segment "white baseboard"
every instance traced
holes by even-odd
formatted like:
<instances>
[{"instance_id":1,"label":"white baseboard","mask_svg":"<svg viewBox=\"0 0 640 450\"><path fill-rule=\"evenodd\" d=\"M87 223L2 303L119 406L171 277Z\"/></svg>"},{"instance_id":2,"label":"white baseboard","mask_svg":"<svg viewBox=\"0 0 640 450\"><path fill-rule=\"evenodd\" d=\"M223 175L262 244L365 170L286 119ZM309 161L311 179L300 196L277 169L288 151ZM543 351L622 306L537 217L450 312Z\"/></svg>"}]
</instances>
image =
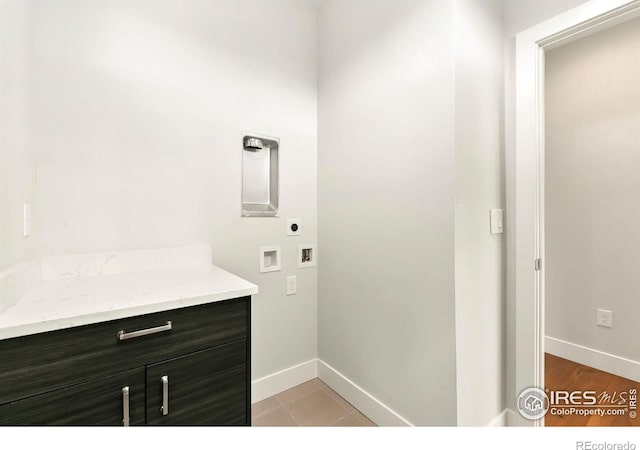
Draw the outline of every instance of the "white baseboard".
<instances>
[{"instance_id":1,"label":"white baseboard","mask_svg":"<svg viewBox=\"0 0 640 450\"><path fill-rule=\"evenodd\" d=\"M253 404L310 380L318 377L318 359L313 359L306 362L291 367L259 379L252 381L252 389L251 400Z\"/></svg>"},{"instance_id":2,"label":"white baseboard","mask_svg":"<svg viewBox=\"0 0 640 450\"><path fill-rule=\"evenodd\" d=\"M506 427L508 424L508 416L509 410L505 409L488 424L487 423L487 427Z\"/></svg>"},{"instance_id":3,"label":"white baseboard","mask_svg":"<svg viewBox=\"0 0 640 450\"><path fill-rule=\"evenodd\" d=\"M329 365L320 359L314 359L252 381L252 403L258 402L317 377L330 387L378 425L394 427L414 426L410 422ZM486 426L492 427L519 426L512 411L506 409L501 413Z\"/></svg>"},{"instance_id":4,"label":"white baseboard","mask_svg":"<svg viewBox=\"0 0 640 450\"><path fill-rule=\"evenodd\" d=\"M410 422L405 419L354 383L322 360L318 360L318 377L331 388L379 426L392 426L396 427L405 426L413 426Z\"/></svg>"},{"instance_id":5,"label":"white baseboard","mask_svg":"<svg viewBox=\"0 0 640 450\"><path fill-rule=\"evenodd\" d=\"M550 354L566 359L625 378L638 382L640 382L640 362L632 360L562 340L547 336L545 339L545 351Z\"/></svg>"}]
</instances>

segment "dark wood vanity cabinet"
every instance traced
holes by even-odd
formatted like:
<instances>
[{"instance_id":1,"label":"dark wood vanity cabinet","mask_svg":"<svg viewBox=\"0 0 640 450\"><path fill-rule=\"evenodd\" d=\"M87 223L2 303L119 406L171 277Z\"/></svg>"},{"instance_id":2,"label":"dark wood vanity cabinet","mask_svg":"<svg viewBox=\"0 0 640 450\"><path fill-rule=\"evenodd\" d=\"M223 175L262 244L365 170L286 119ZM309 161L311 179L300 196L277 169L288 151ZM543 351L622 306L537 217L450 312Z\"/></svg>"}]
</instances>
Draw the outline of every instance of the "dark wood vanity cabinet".
<instances>
[{"instance_id":1,"label":"dark wood vanity cabinet","mask_svg":"<svg viewBox=\"0 0 640 450\"><path fill-rule=\"evenodd\" d=\"M146 382L146 423L150 425L245 425L248 417L246 409L247 389L245 378L246 370L246 341L239 341L156 364L147 367ZM164 414L166 405L168 414Z\"/></svg>"},{"instance_id":2,"label":"dark wood vanity cabinet","mask_svg":"<svg viewBox=\"0 0 640 450\"><path fill-rule=\"evenodd\" d=\"M60 389L13 402L0 407L0 416L3 425L94 425L123 426L124 409L128 402L130 425L144 425L145 421L145 368L140 368L116 375Z\"/></svg>"},{"instance_id":3,"label":"dark wood vanity cabinet","mask_svg":"<svg viewBox=\"0 0 640 450\"><path fill-rule=\"evenodd\" d=\"M0 341L0 424L5 425L224 425L250 425L250 297L179 309Z\"/></svg>"}]
</instances>

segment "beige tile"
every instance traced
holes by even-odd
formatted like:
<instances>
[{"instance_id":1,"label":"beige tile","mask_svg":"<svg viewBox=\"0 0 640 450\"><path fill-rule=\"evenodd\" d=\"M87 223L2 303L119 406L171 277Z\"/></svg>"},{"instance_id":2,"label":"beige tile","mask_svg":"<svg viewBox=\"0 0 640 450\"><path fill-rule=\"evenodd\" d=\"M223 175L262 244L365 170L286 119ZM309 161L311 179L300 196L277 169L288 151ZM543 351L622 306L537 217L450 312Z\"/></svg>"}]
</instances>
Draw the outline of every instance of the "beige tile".
<instances>
[{"instance_id":1,"label":"beige tile","mask_svg":"<svg viewBox=\"0 0 640 450\"><path fill-rule=\"evenodd\" d=\"M354 412L355 408L338 394L330 388L327 385L324 389L331 398L335 401L348 413Z\"/></svg>"},{"instance_id":2,"label":"beige tile","mask_svg":"<svg viewBox=\"0 0 640 450\"><path fill-rule=\"evenodd\" d=\"M310 394L320 389L320 385L315 380L311 380L281 393L275 396L280 403L284 405L292 402L300 398Z\"/></svg>"},{"instance_id":3,"label":"beige tile","mask_svg":"<svg viewBox=\"0 0 640 450\"><path fill-rule=\"evenodd\" d=\"M304 426L328 426L336 422L347 414L343 407L330 397L324 389L320 389L312 393L284 406L286 410L290 413L299 425Z\"/></svg>"},{"instance_id":4,"label":"beige tile","mask_svg":"<svg viewBox=\"0 0 640 450\"><path fill-rule=\"evenodd\" d=\"M361 421L357 419L352 415L351 414L344 417L331 425L333 427L363 427L365 426Z\"/></svg>"},{"instance_id":5,"label":"beige tile","mask_svg":"<svg viewBox=\"0 0 640 450\"><path fill-rule=\"evenodd\" d=\"M314 381L321 387L324 388L328 388L330 389L327 384L326 385L323 381L318 378L317 377Z\"/></svg>"},{"instance_id":6,"label":"beige tile","mask_svg":"<svg viewBox=\"0 0 640 450\"><path fill-rule=\"evenodd\" d=\"M256 403L252 405L252 417L257 417L265 413L277 408L281 406L280 402L275 397L270 397L266 399Z\"/></svg>"},{"instance_id":7,"label":"beige tile","mask_svg":"<svg viewBox=\"0 0 640 450\"><path fill-rule=\"evenodd\" d=\"M358 410L354 410L351 414L354 418L358 419L365 426L376 427L377 425Z\"/></svg>"},{"instance_id":8,"label":"beige tile","mask_svg":"<svg viewBox=\"0 0 640 450\"><path fill-rule=\"evenodd\" d=\"M261 415L252 420L252 426L259 427L295 427L299 425L296 422L287 411L283 407L279 407Z\"/></svg>"}]
</instances>

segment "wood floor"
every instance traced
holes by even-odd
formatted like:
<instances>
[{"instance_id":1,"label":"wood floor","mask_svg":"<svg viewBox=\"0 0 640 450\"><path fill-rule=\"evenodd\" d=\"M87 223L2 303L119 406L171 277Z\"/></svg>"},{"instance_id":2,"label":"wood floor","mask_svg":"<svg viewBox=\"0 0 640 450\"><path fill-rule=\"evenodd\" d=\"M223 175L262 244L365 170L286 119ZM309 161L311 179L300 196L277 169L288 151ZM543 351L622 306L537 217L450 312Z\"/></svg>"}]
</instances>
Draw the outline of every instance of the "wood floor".
<instances>
[{"instance_id":1,"label":"wood floor","mask_svg":"<svg viewBox=\"0 0 640 450\"><path fill-rule=\"evenodd\" d=\"M616 393L627 392L631 389L636 389L640 395L640 383L623 378L589 367L551 355L545 354L545 376L546 388L551 391L573 391L577 390L588 391L596 391L598 396L602 391L612 395ZM555 415L547 413L545 420L545 426L640 426L640 418L630 418L629 413L619 416L606 416Z\"/></svg>"}]
</instances>

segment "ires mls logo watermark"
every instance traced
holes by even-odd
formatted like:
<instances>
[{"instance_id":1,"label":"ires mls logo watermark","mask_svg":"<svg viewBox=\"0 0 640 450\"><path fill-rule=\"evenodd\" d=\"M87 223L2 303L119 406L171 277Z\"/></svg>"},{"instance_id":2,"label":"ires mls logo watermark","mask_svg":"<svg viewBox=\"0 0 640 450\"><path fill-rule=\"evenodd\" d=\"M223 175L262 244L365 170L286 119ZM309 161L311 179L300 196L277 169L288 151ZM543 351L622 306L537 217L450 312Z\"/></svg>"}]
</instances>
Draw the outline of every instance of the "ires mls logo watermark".
<instances>
[{"instance_id":1,"label":"ires mls logo watermark","mask_svg":"<svg viewBox=\"0 0 640 450\"><path fill-rule=\"evenodd\" d=\"M517 409L524 418L531 420L538 420L545 416L549 409L550 405L550 401L545 391L538 388L529 388L522 391L517 400Z\"/></svg>"},{"instance_id":2,"label":"ires mls logo watermark","mask_svg":"<svg viewBox=\"0 0 640 450\"><path fill-rule=\"evenodd\" d=\"M544 417L547 413L559 416L577 415L584 416L627 416L632 419L637 418L637 389L610 392L582 391L544 390L537 388L529 388L522 391L517 400L517 409L524 418L531 420L538 420Z\"/></svg>"}]
</instances>

